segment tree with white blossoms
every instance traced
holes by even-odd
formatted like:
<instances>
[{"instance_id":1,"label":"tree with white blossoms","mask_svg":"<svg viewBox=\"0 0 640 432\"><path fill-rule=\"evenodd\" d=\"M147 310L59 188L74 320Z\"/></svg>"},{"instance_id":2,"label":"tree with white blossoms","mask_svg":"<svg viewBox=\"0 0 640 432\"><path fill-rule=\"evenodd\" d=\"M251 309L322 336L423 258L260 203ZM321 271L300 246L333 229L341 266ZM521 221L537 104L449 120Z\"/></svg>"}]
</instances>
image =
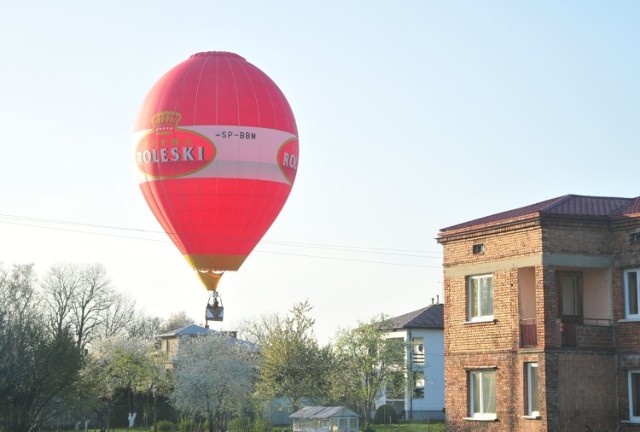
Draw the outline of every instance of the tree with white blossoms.
<instances>
[{"instance_id":1,"label":"tree with white blossoms","mask_svg":"<svg viewBox=\"0 0 640 432\"><path fill-rule=\"evenodd\" d=\"M173 405L183 414L209 420L209 432L226 430L227 423L231 418L242 414L244 410L250 408L251 396L253 392L259 355L255 345L217 333L207 335L182 339L174 362L175 368L175 386L170 398Z\"/></svg>"}]
</instances>

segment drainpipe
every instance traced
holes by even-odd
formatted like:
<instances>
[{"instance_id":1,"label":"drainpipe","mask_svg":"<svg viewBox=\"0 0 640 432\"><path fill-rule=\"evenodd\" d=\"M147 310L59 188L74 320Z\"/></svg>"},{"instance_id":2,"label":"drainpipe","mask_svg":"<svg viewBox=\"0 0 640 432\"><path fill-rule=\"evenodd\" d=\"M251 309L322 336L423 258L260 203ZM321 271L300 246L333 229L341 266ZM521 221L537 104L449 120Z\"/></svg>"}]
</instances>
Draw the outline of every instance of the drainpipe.
<instances>
[{"instance_id":1,"label":"drainpipe","mask_svg":"<svg viewBox=\"0 0 640 432\"><path fill-rule=\"evenodd\" d=\"M408 329L408 335L410 343L411 344L409 350L407 357L407 362L408 366L407 369L408 373L408 377L407 394L409 404L407 412L406 420L412 420L413 394L413 343L411 329Z\"/></svg>"}]
</instances>

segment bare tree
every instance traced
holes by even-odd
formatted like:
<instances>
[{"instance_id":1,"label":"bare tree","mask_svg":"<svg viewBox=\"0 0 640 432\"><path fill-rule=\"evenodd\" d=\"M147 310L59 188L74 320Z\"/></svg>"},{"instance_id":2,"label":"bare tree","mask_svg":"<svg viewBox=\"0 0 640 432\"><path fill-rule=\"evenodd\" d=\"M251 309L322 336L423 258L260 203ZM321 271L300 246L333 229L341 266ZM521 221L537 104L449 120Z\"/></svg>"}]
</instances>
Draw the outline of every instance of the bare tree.
<instances>
[{"instance_id":1,"label":"bare tree","mask_svg":"<svg viewBox=\"0 0 640 432\"><path fill-rule=\"evenodd\" d=\"M12 318L24 323L30 312L36 309L38 305L38 301L35 295L35 288L36 276L33 270L33 264L14 265L10 271L0 264L0 310L2 310Z\"/></svg>"},{"instance_id":2,"label":"bare tree","mask_svg":"<svg viewBox=\"0 0 640 432\"><path fill-rule=\"evenodd\" d=\"M180 311L169 316L169 318L164 321L160 329L161 333L167 332L181 328L195 323L195 320L187 315L185 311Z\"/></svg>"},{"instance_id":3,"label":"bare tree","mask_svg":"<svg viewBox=\"0 0 640 432\"><path fill-rule=\"evenodd\" d=\"M158 317L151 317L141 313L136 313L127 324L126 331L129 338L136 338L147 341L155 341L158 334L161 333L163 322L162 318Z\"/></svg>"},{"instance_id":4,"label":"bare tree","mask_svg":"<svg viewBox=\"0 0 640 432\"><path fill-rule=\"evenodd\" d=\"M125 334L129 325L134 318L135 314L135 301L126 295L117 292L113 294L111 303L108 308L104 311L103 316L102 324L100 327L100 332L102 337L111 337Z\"/></svg>"},{"instance_id":5,"label":"bare tree","mask_svg":"<svg viewBox=\"0 0 640 432\"><path fill-rule=\"evenodd\" d=\"M44 295L44 300L47 306L47 324L51 332L54 336L62 333L64 329L70 326L72 321L74 306L74 299L76 294L81 288L82 283L81 276L81 268L76 264L59 264L51 267L40 284Z\"/></svg>"}]
</instances>

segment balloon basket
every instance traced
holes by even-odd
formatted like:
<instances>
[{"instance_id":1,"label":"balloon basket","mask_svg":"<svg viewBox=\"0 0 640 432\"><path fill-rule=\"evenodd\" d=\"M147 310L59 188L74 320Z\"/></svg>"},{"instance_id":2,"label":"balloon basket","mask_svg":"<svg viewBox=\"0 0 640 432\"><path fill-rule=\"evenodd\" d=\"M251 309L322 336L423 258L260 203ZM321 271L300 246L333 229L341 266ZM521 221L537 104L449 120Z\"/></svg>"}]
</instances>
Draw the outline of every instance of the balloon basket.
<instances>
[{"instance_id":1,"label":"balloon basket","mask_svg":"<svg viewBox=\"0 0 640 432\"><path fill-rule=\"evenodd\" d=\"M222 303L221 298L217 292L213 290L206 306L205 314L206 326L208 329L208 321L223 321L224 315L224 307Z\"/></svg>"}]
</instances>

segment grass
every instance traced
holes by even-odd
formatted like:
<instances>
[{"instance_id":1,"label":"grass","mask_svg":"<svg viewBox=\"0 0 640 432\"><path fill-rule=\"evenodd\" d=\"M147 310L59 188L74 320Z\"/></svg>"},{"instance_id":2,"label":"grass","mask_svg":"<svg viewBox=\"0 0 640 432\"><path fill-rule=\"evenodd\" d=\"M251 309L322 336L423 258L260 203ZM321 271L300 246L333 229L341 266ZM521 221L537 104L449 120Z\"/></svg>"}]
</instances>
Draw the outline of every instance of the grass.
<instances>
[{"instance_id":1,"label":"grass","mask_svg":"<svg viewBox=\"0 0 640 432\"><path fill-rule=\"evenodd\" d=\"M442 422L411 422L403 423L396 424L380 425L371 425L375 432L445 432L445 424Z\"/></svg>"},{"instance_id":2,"label":"grass","mask_svg":"<svg viewBox=\"0 0 640 432\"><path fill-rule=\"evenodd\" d=\"M442 422L404 422L397 424L375 425L371 425L374 432L445 432L445 424ZM150 428L135 427L131 429L125 428L114 428L110 429L110 432L149 432ZM271 431L282 431L281 427L274 427ZM89 428L89 432L93 432L94 429ZM291 430L290 425L287 429ZM95 432L99 432L98 428ZM78 432L76 431L68 431L71 432Z\"/></svg>"}]
</instances>

